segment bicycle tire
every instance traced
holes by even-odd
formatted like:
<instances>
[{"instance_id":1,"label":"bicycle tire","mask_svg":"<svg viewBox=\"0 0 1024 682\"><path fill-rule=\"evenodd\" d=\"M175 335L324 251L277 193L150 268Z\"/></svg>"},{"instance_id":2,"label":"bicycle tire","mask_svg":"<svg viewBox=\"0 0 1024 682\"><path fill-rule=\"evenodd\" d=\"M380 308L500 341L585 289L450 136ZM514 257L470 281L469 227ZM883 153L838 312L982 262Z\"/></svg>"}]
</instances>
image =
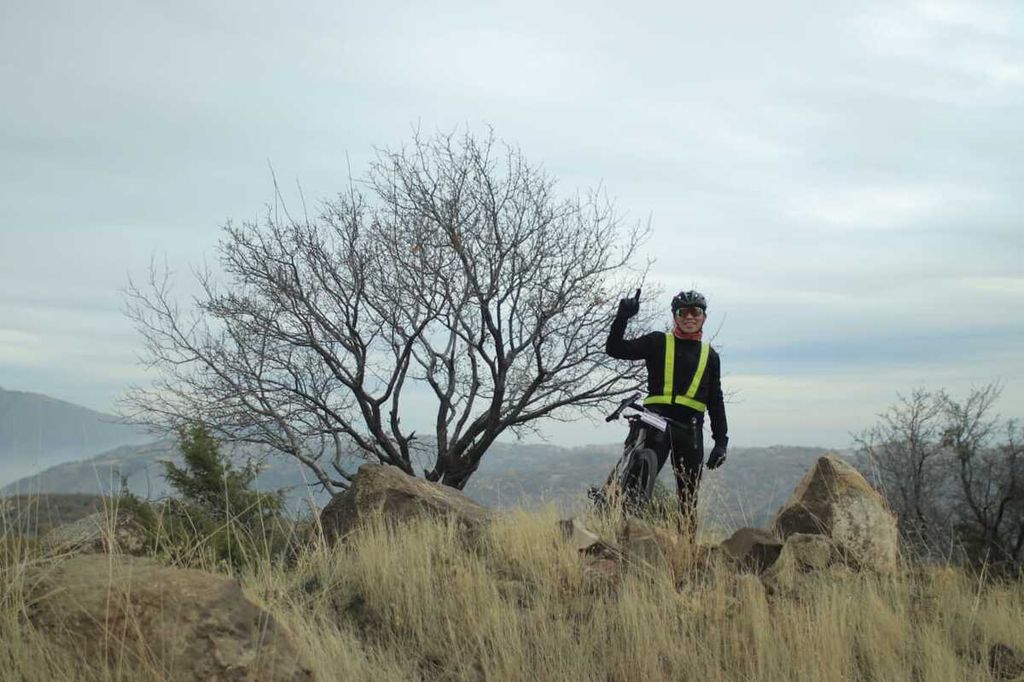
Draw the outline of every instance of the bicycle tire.
<instances>
[{"instance_id":1,"label":"bicycle tire","mask_svg":"<svg viewBox=\"0 0 1024 682\"><path fill-rule=\"evenodd\" d=\"M637 508L645 506L652 498L657 476L657 454L649 448L639 448L632 453L626 465L620 473L617 483L619 488L628 500Z\"/></svg>"}]
</instances>

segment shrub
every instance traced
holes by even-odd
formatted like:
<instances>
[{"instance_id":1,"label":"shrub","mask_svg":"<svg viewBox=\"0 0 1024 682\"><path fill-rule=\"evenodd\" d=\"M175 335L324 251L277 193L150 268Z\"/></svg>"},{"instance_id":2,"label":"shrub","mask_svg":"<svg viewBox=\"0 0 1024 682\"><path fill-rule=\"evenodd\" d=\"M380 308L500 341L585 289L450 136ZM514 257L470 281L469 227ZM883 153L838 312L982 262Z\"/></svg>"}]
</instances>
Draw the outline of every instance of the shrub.
<instances>
[{"instance_id":1,"label":"shrub","mask_svg":"<svg viewBox=\"0 0 1024 682\"><path fill-rule=\"evenodd\" d=\"M180 428L178 438L184 464L166 463L165 478L178 495L152 505L131 494L123 483L119 504L121 509L133 515L144 529L148 549L153 552L166 554L179 563L209 560L237 569L253 565L259 558L278 558L287 545L287 522L283 513L283 496L281 492L267 492L252 489L258 469L251 463L239 469L221 452L220 445L201 425Z\"/></svg>"}]
</instances>

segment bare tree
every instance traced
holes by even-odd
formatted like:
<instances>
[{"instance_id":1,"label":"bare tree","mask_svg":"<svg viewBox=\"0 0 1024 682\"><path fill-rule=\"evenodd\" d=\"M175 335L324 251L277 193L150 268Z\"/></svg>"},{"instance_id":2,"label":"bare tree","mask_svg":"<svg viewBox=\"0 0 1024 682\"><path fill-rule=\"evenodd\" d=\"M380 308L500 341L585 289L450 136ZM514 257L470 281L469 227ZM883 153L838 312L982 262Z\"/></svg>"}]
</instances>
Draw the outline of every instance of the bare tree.
<instances>
[{"instance_id":1,"label":"bare tree","mask_svg":"<svg viewBox=\"0 0 1024 682\"><path fill-rule=\"evenodd\" d=\"M898 402L879 415L879 422L855 438L866 465L897 517L902 538L918 553L943 552L948 549L950 512L948 502L950 470L945 461L947 453L940 441L944 427L943 418L947 398L945 393L916 389L908 396L898 395Z\"/></svg>"},{"instance_id":2,"label":"bare tree","mask_svg":"<svg viewBox=\"0 0 1024 682\"><path fill-rule=\"evenodd\" d=\"M997 383L974 389L960 402L943 391L931 392L918 389L880 416L880 422L857 438L867 466L898 517L902 536L916 554L952 556L955 550L962 551L970 561L1012 569L1024 563L1024 432L1016 421L1002 421L993 411L1002 389Z\"/></svg>"},{"instance_id":3,"label":"bare tree","mask_svg":"<svg viewBox=\"0 0 1024 682\"><path fill-rule=\"evenodd\" d=\"M994 404L1001 392L1001 387L994 383L971 392L962 403L946 398L944 408L946 425L942 437L943 444L950 448L955 458L954 466L960 485L955 511L960 533L971 556L1001 566L1019 566L1024 558L1024 455L1021 430L1015 421L1002 422L992 414Z\"/></svg>"},{"instance_id":4,"label":"bare tree","mask_svg":"<svg viewBox=\"0 0 1024 682\"><path fill-rule=\"evenodd\" d=\"M567 198L556 196L554 180L511 147L469 134L415 137L406 149L379 151L364 180L325 204L315 218L297 220L270 210L262 223L226 224L218 252L227 283L218 284L208 270L196 272L202 293L184 313L173 300L168 272L151 267L147 285L130 282L126 292L127 312L144 338L144 362L158 373L153 386L132 388L123 404L130 417L165 427L198 422L224 439L267 445L304 463L328 491L337 492L349 486L353 456L394 465L413 475L416 462L426 461L425 477L462 489L499 433L535 430L543 419L572 419L601 408L639 383L635 371L605 356L603 344L616 296L642 284L648 265L634 263L650 228L625 222L601 192ZM433 438L422 439L401 421L413 403L431 406Z\"/></svg>"}]
</instances>

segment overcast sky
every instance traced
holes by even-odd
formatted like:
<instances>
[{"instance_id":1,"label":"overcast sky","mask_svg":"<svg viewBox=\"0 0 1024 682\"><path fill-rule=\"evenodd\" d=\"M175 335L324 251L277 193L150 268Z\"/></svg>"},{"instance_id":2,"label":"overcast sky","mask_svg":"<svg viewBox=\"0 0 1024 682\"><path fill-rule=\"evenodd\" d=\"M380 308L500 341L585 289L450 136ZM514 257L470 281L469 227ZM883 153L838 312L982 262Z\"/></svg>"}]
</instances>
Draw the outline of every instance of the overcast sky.
<instances>
[{"instance_id":1,"label":"overcast sky","mask_svg":"<svg viewBox=\"0 0 1024 682\"><path fill-rule=\"evenodd\" d=\"M670 292L693 285L708 294L722 356L733 445L803 444L843 447L902 391L945 387L958 394L996 379L1006 384L999 408L1005 416L1024 416L1024 9L1020 3L943 2L535 3L375 3L155 2L62 2L12 0L0 5L0 387L41 392L109 412L127 384L144 379L135 359L140 340L121 312L127 276L144 274L152 256L167 260L187 293L189 265L211 257L223 222L255 218L273 195L268 160L281 180L312 198L331 196L365 168L375 146L398 146L418 127L425 132L487 125L557 177L565 192L601 184L630 217L652 220L653 277L669 294L643 305L667 309ZM619 440L622 426L584 424L548 428L549 439L565 445Z\"/></svg>"}]
</instances>

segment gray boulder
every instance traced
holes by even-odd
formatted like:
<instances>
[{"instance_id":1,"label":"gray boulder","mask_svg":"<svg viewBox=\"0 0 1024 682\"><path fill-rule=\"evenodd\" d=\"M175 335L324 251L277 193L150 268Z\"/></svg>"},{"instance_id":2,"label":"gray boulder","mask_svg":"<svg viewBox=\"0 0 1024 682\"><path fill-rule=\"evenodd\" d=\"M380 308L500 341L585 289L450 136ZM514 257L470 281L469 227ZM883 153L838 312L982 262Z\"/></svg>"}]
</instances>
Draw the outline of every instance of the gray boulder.
<instances>
[{"instance_id":1,"label":"gray boulder","mask_svg":"<svg viewBox=\"0 0 1024 682\"><path fill-rule=\"evenodd\" d=\"M408 475L397 467L369 463L360 466L348 489L332 498L322 511L320 517L325 539L330 543L342 539L380 514L388 521L402 522L427 516L452 518L458 525L472 532L478 531L493 518L493 513L457 489Z\"/></svg>"},{"instance_id":2,"label":"gray boulder","mask_svg":"<svg viewBox=\"0 0 1024 682\"><path fill-rule=\"evenodd\" d=\"M727 556L742 567L760 572L765 570L773 564L779 556L783 543L769 531L758 528L740 528L729 538L721 543L721 547Z\"/></svg>"},{"instance_id":3,"label":"gray boulder","mask_svg":"<svg viewBox=\"0 0 1024 682\"><path fill-rule=\"evenodd\" d=\"M818 534L809 534L797 533L788 537L784 544L777 564L791 565L795 569L803 572L826 569L832 563L834 552L832 544L826 536Z\"/></svg>"},{"instance_id":4,"label":"gray boulder","mask_svg":"<svg viewBox=\"0 0 1024 682\"><path fill-rule=\"evenodd\" d=\"M771 593L794 595L800 593L805 584L820 577L835 580L841 576L843 572L830 570L834 563L835 553L831 542L825 535L797 533L787 538L776 561L765 573L762 578Z\"/></svg>"},{"instance_id":5,"label":"gray boulder","mask_svg":"<svg viewBox=\"0 0 1024 682\"><path fill-rule=\"evenodd\" d=\"M898 534L896 520L882 498L852 466L832 455L820 458L800 482L787 502L776 515L773 525L774 534L784 539L796 534L821 534L828 538L842 560L852 568L873 570L883 573L889 573L896 569L898 557Z\"/></svg>"}]
</instances>

